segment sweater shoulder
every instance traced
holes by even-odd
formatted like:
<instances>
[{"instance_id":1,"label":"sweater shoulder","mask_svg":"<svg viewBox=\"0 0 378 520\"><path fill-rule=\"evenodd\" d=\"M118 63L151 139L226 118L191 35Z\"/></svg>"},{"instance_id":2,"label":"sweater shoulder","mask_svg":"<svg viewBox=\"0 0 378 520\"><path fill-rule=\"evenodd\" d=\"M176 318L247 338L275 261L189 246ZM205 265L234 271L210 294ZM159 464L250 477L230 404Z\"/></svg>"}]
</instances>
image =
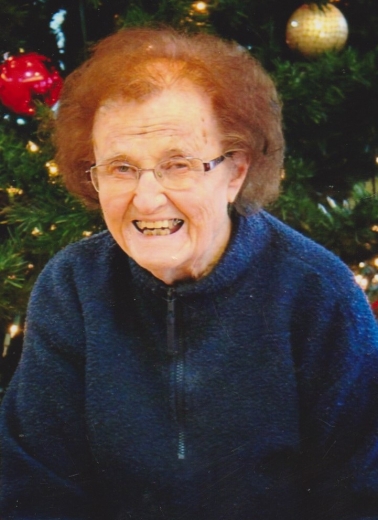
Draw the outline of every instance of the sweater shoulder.
<instances>
[{"instance_id":1,"label":"sweater shoulder","mask_svg":"<svg viewBox=\"0 0 378 520\"><path fill-rule=\"evenodd\" d=\"M69 245L60 251L45 265L34 286L29 301L27 315L27 343L35 336L36 332L43 329L43 334L48 337L51 344L56 343L56 337L61 338L60 344L66 346L75 344L78 351L84 349L85 342L83 321L85 314L89 312L89 303L99 300L106 301L106 297L110 298L111 286L112 259L118 247L108 232L102 232L93 236ZM99 316L103 312L99 308L98 312Z\"/></svg>"},{"instance_id":2,"label":"sweater shoulder","mask_svg":"<svg viewBox=\"0 0 378 520\"><path fill-rule=\"evenodd\" d=\"M84 258L93 258L108 253L110 249L116 247L116 243L108 231L106 230L68 245L67 245L52 258L49 263L70 262Z\"/></svg>"},{"instance_id":3,"label":"sweater shoulder","mask_svg":"<svg viewBox=\"0 0 378 520\"><path fill-rule=\"evenodd\" d=\"M69 270L73 271L80 270L94 270L100 266L105 267L108 263L110 258L118 247L108 231L103 231L99 233L68 245L53 256L47 263L42 272L42 276L45 272L54 273L58 273L62 271Z\"/></svg>"},{"instance_id":4,"label":"sweater shoulder","mask_svg":"<svg viewBox=\"0 0 378 520\"><path fill-rule=\"evenodd\" d=\"M93 236L68 245L48 261L39 275L33 289L29 303L29 307L36 303L40 306L44 295L49 294L51 298L61 300L65 299L71 294L77 294L79 300L91 298L99 291L105 292L109 290L109 285L114 267L114 258L126 258L125 254L119 255L120 249L107 230Z\"/></svg>"},{"instance_id":5,"label":"sweater shoulder","mask_svg":"<svg viewBox=\"0 0 378 520\"><path fill-rule=\"evenodd\" d=\"M349 291L352 286L357 288L358 286L350 269L341 259L321 245L306 237L266 212L263 212L262 217L267 227L272 254L275 254L281 257L284 263L299 275L304 273L315 276L319 279L344 291L347 285Z\"/></svg>"}]
</instances>

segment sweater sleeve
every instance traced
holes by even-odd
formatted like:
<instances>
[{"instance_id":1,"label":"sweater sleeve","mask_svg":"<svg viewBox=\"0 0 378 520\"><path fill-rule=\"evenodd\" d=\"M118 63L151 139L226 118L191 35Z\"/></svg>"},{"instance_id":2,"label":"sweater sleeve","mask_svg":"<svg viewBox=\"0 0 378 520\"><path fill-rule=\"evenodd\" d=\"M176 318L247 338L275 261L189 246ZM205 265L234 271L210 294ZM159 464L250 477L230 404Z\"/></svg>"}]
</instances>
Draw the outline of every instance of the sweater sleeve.
<instances>
[{"instance_id":1,"label":"sweater sleeve","mask_svg":"<svg viewBox=\"0 0 378 520\"><path fill-rule=\"evenodd\" d=\"M87 520L95 518L92 512L94 506L93 471L86 445L86 430L84 416L84 355L85 341L80 304L77 297L69 268L55 259L45 269L34 287L29 306L23 355L18 368L4 399L2 407L1 426L2 469L0 513L1 520L24 520L34 518L41 520Z\"/></svg>"},{"instance_id":2,"label":"sweater sleeve","mask_svg":"<svg viewBox=\"0 0 378 520\"><path fill-rule=\"evenodd\" d=\"M334 520L378 520L378 327L370 310L364 294L345 277L346 289L335 298L320 299L313 304L311 320L302 316L296 327L296 334L300 334L301 349L297 353L298 383L302 416L302 448L306 489L313 513L308 518Z\"/></svg>"}]
</instances>

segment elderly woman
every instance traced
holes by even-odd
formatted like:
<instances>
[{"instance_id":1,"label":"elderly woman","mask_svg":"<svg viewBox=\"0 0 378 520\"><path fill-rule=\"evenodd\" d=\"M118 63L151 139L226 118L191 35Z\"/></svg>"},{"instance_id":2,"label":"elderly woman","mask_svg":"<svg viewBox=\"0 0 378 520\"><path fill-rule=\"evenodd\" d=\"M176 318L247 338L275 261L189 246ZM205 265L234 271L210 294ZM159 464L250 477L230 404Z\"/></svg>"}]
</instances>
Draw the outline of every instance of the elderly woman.
<instances>
[{"instance_id":1,"label":"elderly woman","mask_svg":"<svg viewBox=\"0 0 378 520\"><path fill-rule=\"evenodd\" d=\"M378 518L378 332L366 301L347 268L330 253L286 227L260 208L277 195L283 151L279 104L273 83L255 60L239 46L206 35L186 36L170 30L135 29L122 31L100 42L91 58L67 79L57 120L57 158L68 188L93 206L99 205L109 230L65 248L46 266L34 289L29 306L24 354L4 402L2 424L2 520L90 520L265 520Z\"/></svg>"}]
</instances>

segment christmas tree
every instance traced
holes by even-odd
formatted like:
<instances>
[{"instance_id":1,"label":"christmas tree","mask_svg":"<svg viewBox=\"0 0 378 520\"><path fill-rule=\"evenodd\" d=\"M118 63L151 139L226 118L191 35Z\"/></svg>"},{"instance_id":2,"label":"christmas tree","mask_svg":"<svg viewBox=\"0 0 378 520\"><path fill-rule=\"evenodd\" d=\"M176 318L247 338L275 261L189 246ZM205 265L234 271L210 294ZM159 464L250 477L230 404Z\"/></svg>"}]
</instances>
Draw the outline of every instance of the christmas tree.
<instances>
[{"instance_id":1,"label":"christmas tree","mask_svg":"<svg viewBox=\"0 0 378 520\"><path fill-rule=\"evenodd\" d=\"M259 59L275 79L283 104L286 141L286 157L281 198L269 210L293 227L333 251L354 269L372 301L377 299L378 209L375 178L378 165L378 44L376 38L378 19L378 3L373 0L334 0L331 6L339 11L332 15L338 24L347 19L349 30L347 42L335 43L335 27L331 26L320 38L320 49L315 46L317 39L310 19L302 23L290 18L304 2L300 0L264 0L220 0L204 2L192 2L184 0L105 0L37 0L27 5L21 0L0 0L0 46L5 59L35 52L50 59L53 67L63 78L85 59L94 43L108 34L123 27L146 24L168 24L187 31L208 31L236 41ZM68 243L89 235L103 228L102 216L88 210L63 187L55 164L51 130L54 113L44 102L44 95L33 96L33 114L24 115L0 103L0 277L0 333L8 346L10 338L9 326L23 323L28 296L37 275L51 256ZM309 15L327 17L330 11L326 1L316 1ZM4 94L0 83L0 101Z\"/></svg>"}]
</instances>

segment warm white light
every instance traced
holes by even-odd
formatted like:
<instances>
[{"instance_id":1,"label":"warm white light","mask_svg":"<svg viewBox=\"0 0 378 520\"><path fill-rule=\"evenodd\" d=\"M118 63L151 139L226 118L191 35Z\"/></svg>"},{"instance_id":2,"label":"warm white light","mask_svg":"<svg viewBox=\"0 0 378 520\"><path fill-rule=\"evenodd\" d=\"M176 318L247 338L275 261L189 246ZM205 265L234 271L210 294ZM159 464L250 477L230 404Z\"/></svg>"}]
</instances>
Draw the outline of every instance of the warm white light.
<instances>
[{"instance_id":1,"label":"warm white light","mask_svg":"<svg viewBox=\"0 0 378 520\"><path fill-rule=\"evenodd\" d=\"M37 236L42 235L42 231L37 227L34 227L34 228L31 233L33 236Z\"/></svg>"},{"instance_id":2,"label":"warm white light","mask_svg":"<svg viewBox=\"0 0 378 520\"><path fill-rule=\"evenodd\" d=\"M359 286L364 290L366 290L368 285L368 279L364 277L361 275L356 275L355 278L356 281Z\"/></svg>"},{"instance_id":3,"label":"warm white light","mask_svg":"<svg viewBox=\"0 0 378 520\"><path fill-rule=\"evenodd\" d=\"M207 6L206 2L200 1L193 4L194 10L195 8L198 12L199 11L203 12L207 10Z\"/></svg>"},{"instance_id":4,"label":"warm white light","mask_svg":"<svg viewBox=\"0 0 378 520\"><path fill-rule=\"evenodd\" d=\"M373 264L374 262L374 265L378 267L378 257L375 258Z\"/></svg>"},{"instance_id":5,"label":"warm white light","mask_svg":"<svg viewBox=\"0 0 378 520\"><path fill-rule=\"evenodd\" d=\"M14 338L17 333L18 333L20 329L19 325L15 324L12 324L9 329L10 337L13 338Z\"/></svg>"},{"instance_id":6,"label":"warm white light","mask_svg":"<svg viewBox=\"0 0 378 520\"><path fill-rule=\"evenodd\" d=\"M360 262L359 265L360 269L361 268L365 267L365 263L364 262Z\"/></svg>"},{"instance_id":7,"label":"warm white light","mask_svg":"<svg viewBox=\"0 0 378 520\"><path fill-rule=\"evenodd\" d=\"M38 151L39 150L39 146L35 143L34 142L29 140L26 146L27 150L34 153Z\"/></svg>"},{"instance_id":8,"label":"warm white light","mask_svg":"<svg viewBox=\"0 0 378 520\"><path fill-rule=\"evenodd\" d=\"M12 187L12 186L8 188L7 187L7 191L10 196L17 195L21 195L23 194L23 190L18 188Z\"/></svg>"},{"instance_id":9,"label":"warm white light","mask_svg":"<svg viewBox=\"0 0 378 520\"><path fill-rule=\"evenodd\" d=\"M47 161L45 165L48 169L49 175L54 177L58 175L58 168L57 164L53 161Z\"/></svg>"}]
</instances>

